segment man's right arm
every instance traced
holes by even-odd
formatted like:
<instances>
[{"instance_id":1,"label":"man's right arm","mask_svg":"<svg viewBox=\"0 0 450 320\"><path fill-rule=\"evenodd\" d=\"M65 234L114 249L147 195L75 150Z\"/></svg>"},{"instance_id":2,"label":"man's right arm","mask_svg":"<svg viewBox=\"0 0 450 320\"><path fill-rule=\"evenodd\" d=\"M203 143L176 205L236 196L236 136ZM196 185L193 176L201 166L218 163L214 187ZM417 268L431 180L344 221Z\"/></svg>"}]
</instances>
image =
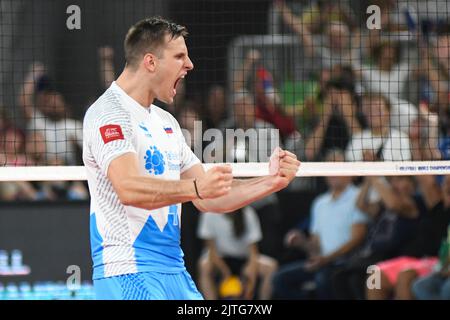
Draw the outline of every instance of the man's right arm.
<instances>
[{"instance_id":1,"label":"man's right arm","mask_svg":"<svg viewBox=\"0 0 450 320\"><path fill-rule=\"evenodd\" d=\"M139 173L138 159L135 153L129 152L117 157L110 163L107 171L107 175L122 204L141 208L151 210L179 203L191 201L197 199L197 196L194 184L194 179L172 180L166 180L144 176ZM232 179L231 168L228 166L217 166L208 170L203 178L203 184L202 197L207 198L212 198L219 197L228 193Z\"/></svg>"}]
</instances>

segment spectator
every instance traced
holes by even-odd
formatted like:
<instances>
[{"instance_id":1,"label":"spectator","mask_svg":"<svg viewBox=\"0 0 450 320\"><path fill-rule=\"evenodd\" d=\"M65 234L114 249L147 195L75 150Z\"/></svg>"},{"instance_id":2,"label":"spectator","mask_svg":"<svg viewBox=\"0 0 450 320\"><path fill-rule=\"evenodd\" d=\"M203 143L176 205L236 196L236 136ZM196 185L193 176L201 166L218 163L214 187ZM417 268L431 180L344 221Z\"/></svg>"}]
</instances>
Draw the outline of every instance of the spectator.
<instances>
[{"instance_id":1,"label":"spectator","mask_svg":"<svg viewBox=\"0 0 450 320\"><path fill-rule=\"evenodd\" d=\"M186 101L182 109L178 110L176 117L179 122L181 128L187 131L185 133L185 138L191 138L186 140L188 145L194 150L195 142L196 144L195 138L200 139L199 143L202 145L203 141L203 136L197 137L195 131L196 127L196 122L201 122L201 117L198 111L199 109L198 105L192 101ZM200 131L200 135L204 134Z\"/></svg>"},{"instance_id":2,"label":"spectator","mask_svg":"<svg viewBox=\"0 0 450 320\"><path fill-rule=\"evenodd\" d=\"M63 161L69 165L74 165L80 162L80 152L82 145L82 124L79 120L72 119L67 116L70 112L66 103L61 93L56 90L52 81L45 73L43 65L39 63L34 63L25 79L19 95L19 103L27 120L27 131L39 130L45 137L47 151L51 156Z\"/></svg>"},{"instance_id":3,"label":"spectator","mask_svg":"<svg viewBox=\"0 0 450 320\"><path fill-rule=\"evenodd\" d=\"M405 11L407 5L411 3L410 1L405 2L400 0L376 0L369 3L380 7L381 21L381 29L387 32L406 31L408 30L407 20L404 14L404 9Z\"/></svg>"},{"instance_id":4,"label":"spectator","mask_svg":"<svg viewBox=\"0 0 450 320\"><path fill-rule=\"evenodd\" d=\"M357 207L371 219L369 225L368 236L362 247L341 267L333 275L333 286L335 296L339 299L365 299L365 287L368 267L381 260L392 258L400 253L405 243L413 237L418 218L426 209L421 197L415 195L415 186L413 177L407 176L391 177L388 181L382 178L369 176L364 179L357 201ZM372 188L378 193L380 199L374 200L370 192Z\"/></svg>"},{"instance_id":5,"label":"spectator","mask_svg":"<svg viewBox=\"0 0 450 320\"><path fill-rule=\"evenodd\" d=\"M316 120L316 124L312 133L307 139L306 144L306 158L311 161L321 160L328 150L337 148L344 150L352 136L361 131L361 122L358 118L357 106L355 100L353 83L342 78L334 79L327 82L323 95L323 115Z\"/></svg>"},{"instance_id":6,"label":"spectator","mask_svg":"<svg viewBox=\"0 0 450 320\"><path fill-rule=\"evenodd\" d=\"M273 258L260 254L257 243L261 240L262 236L258 217L255 211L250 207L245 207L236 212L225 215L220 215L212 213L205 213L201 216L198 233L200 238L204 239L208 250L201 258L199 262L200 288L205 298L209 300L213 300L217 299L217 290L215 282L215 275L218 270L222 280L226 279L233 275L238 275L243 281L245 287L244 294L244 299L249 299L253 298L256 281L259 275L262 279L262 283L260 287L259 294L259 299L269 299L271 295L271 282L272 274L277 270L277 262Z\"/></svg>"},{"instance_id":7,"label":"spectator","mask_svg":"<svg viewBox=\"0 0 450 320\"><path fill-rule=\"evenodd\" d=\"M102 89L107 89L111 85L115 78L114 57L114 51L112 47L108 46L103 46L98 49L98 53L100 66L100 78L102 85Z\"/></svg>"},{"instance_id":8,"label":"spectator","mask_svg":"<svg viewBox=\"0 0 450 320\"><path fill-rule=\"evenodd\" d=\"M420 43L421 62L419 68L420 75L426 80L426 84L422 84L422 93L421 100L429 105L430 110L438 114L440 124L443 130L444 135L449 136L450 111L448 107L450 103L450 96L449 92L450 84L450 34L440 34L435 42L429 41L425 41L421 36Z\"/></svg>"},{"instance_id":9,"label":"spectator","mask_svg":"<svg viewBox=\"0 0 450 320\"><path fill-rule=\"evenodd\" d=\"M27 164L27 158L25 154L25 136L22 131L11 126L8 126L0 136L0 163L4 166L23 166ZM5 201L28 200L32 200L36 198L36 192L30 182L26 181L19 181L15 182L0 182L0 200Z\"/></svg>"},{"instance_id":10,"label":"spectator","mask_svg":"<svg viewBox=\"0 0 450 320\"><path fill-rule=\"evenodd\" d=\"M361 244L366 235L366 223L367 219L364 215L356 206L356 201L359 191L352 183L352 177L326 177L327 183L329 187L329 191L319 196L315 199L311 209L312 223L310 229L311 236L307 238L301 233L289 233L288 243L293 243L305 250L309 256L309 260L290 263L281 267L273 279L274 297L284 299L306 299L306 294L302 286L308 281L314 281L316 287L317 299L332 299L330 280L335 268L344 262L349 254ZM343 151L333 150L327 153L326 161L344 161Z\"/></svg>"},{"instance_id":11,"label":"spectator","mask_svg":"<svg viewBox=\"0 0 450 320\"><path fill-rule=\"evenodd\" d=\"M14 127L10 126L5 128L0 137L1 138L0 145L0 163L4 166L24 166L27 162L27 158L25 154L25 135L23 131Z\"/></svg>"},{"instance_id":12,"label":"spectator","mask_svg":"<svg viewBox=\"0 0 450 320\"><path fill-rule=\"evenodd\" d=\"M416 161L435 160L442 160L442 155L439 149L441 147L439 143L439 128L438 117L436 114L432 113L425 107L422 104L419 109L419 115L411 124L409 128L409 137L411 144L411 151L412 159ZM441 151L445 154L445 149Z\"/></svg>"},{"instance_id":13,"label":"spectator","mask_svg":"<svg viewBox=\"0 0 450 320\"><path fill-rule=\"evenodd\" d=\"M391 161L403 161L411 159L410 142L407 134L390 127L390 113L391 105L387 98L379 94L372 94L363 95L362 104L362 110L369 124L369 128L353 135L352 139L348 145L346 151L346 160L351 161L376 161L380 160Z\"/></svg>"},{"instance_id":14,"label":"spectator","mask_svg":"<svg viewBox=\"0 0 450 320\"><path fill-rule=\"evenodd\" d=\"M369 92L378 92L392 99L397 99L401 97L403 89L410 73L411 68L407 61L405 62L401 62L400 44L397 42L390 42L384 41L373 48L372 52L373 66L363 66L360 71L364 85Z\"/></svg>"},{"instance_id":15,"label":"spectator","mask_svg":"<svg viewBox=\"0 0 450 320\"><path fill-rule=\"evenodd\" d=\"M255 99L255 105L256 107L255 114L257 118L271 124L279 130L282 139L294 139L299 136L293 118L285 114L280 105L280 98L274 83L273 75L264 67L260 64L261 54L257 49L248 51L241 67L236 69L233 80L233 87L234 93L246 91L246 85L253 71L255 71L253 82L250 86Z\"/></svg>"},{"instance_id":16,"label":"spectator","mask_svg":"<svg viewBox=\"0 0 450 320\"><path fill-rule=\"evenodd\" d=\"M367 289L367 297L372 300L379 299L389 299L393 294L396 299L412 299L413 297L411 290L412 283L419 277L428 275L434 268L438 260L436 256L443 237L446 235L447 227L450 222L450 199L448 195L450 194L450 176L445 176L441 189L437 184L435 177L431 176L417 176L419 183L428 211L427 213L420 218L415 236L405 244L400 256L393 259L376 263L380 270L381 284L381 288L377 289Z\"/></svg>"},{"instance_id":17,"label":"spectator","mask_svg":"<svg viewBox=\"0 0 450 320\"><path fill-rule=\"evenodd\" d=\"M208 128L219 128L222 122L226 119L227 115L225 90L223 86L218 85L214 85L209 88L206 100L206 123Z\"/></svg>"},{"instance_id":18,"label":"spectator","mask_svg":"<svg viewBox=\"0 0 450 320\"><path fill-rule=\"evenodd\" d=\"M348 5L348 1L342 0L338 2L318 1L311 1L311 5L302 9L301 14L301 18L306 27L309 29L312 34L319 34L324 33L325 29L330 21L337 22L344 22L348 26L354 26L355 23L352 18L353 13Z\"/></svg>"},{"instance_id":19,"label":"spectator","mask_svg":"<svg viewBox=\"0 0 450 320\"><path fill-rule=\"evenodd\" d=\"M281 144L278 132L272 125L260 119L256 118L254 97L244 90L235 94L233 98L233 110L234 116L223 123L225 127L221 128L224 139L214 139L204 150L205 162L267 162L273 150ZM236 129L231 131L227 129Z\"/></svg>"},{"instance_id":20,"label":"spectator","mask_svg":"<svg viewBox=\"0 0 450 320\"><path fill-rule=\"evenodd\" d=\"M348 25L341 21L327 21L325 34L323 38L317 38L313 37L310 27L310 23L303 21L302 17L294 15L290 8L281 0L275 2L277 8L283 17L283 21L295 31L300 36L305 53L308 57L320 57L320 68L330 68L337 64L344 65L360 66L361 44L361 37L359 31L354 31L352 35Z\"/></svg>"},{"instance_id":21,"label":"spectator","mask_svg":"<svg viewBox=\"0 0 450 320\"><path fill-rule=\"evenodd\" d=\"M450 226L449 224L449 232L447 236L448 240L443 242L440 251L440 262L436 271L432 272L430 275L420 278L413 283L412 291L415 298L421 300L450 300Z\"/></svg>"},{"instance_id":22,"label":"spectator","mask_svg":"<svg viewBox=\"0 0 450 320\"><path fill-rule=\"evenodd\" d=\"M86 185L80 181L44 181L42 182L30 182L36 193L33 200L84 200L88 199L88 191ZM39 132L33 131L28 134L25 148L27 157L27 165L39 166L54 165L65 165L61 159L49 156L46 150L46 145L44 136Z\"/></svg>"}]
</instances>

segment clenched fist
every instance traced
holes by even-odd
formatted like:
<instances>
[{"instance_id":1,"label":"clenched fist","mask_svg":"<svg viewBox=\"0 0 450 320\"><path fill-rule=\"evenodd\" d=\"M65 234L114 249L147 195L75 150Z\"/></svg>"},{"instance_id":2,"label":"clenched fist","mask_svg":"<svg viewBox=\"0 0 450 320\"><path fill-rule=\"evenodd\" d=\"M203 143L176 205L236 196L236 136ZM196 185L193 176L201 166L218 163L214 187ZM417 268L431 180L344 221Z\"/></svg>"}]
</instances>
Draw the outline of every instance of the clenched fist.
<instances>
[{"instance_id":1,"label":"clenched fist","mask_svg":"<svg viewBox=\"0 0 450 320\"><path fill-rule=\"evenodd\" d=\"M216 198L222 196L226 194L230 191L233 179L232 170L231 166L227 165L218 165L208 170L203 177L197 179L197 186L199 195L203 199L207 199Z\"/></svg>"},{"instance_id":2,"label":"clenched fist","mask_svg":"<svg viewBox=\"0 0 450 320\"><path fill-rule=\"evenodd\" d=\"M280 190L288 186L289 183L294 179L299 168L301 163L297 159L296 155L290 152L277 147L274 151L270 159L269 164L269 174L275 176L276 187Z\"/></svg>"}]
</instances>

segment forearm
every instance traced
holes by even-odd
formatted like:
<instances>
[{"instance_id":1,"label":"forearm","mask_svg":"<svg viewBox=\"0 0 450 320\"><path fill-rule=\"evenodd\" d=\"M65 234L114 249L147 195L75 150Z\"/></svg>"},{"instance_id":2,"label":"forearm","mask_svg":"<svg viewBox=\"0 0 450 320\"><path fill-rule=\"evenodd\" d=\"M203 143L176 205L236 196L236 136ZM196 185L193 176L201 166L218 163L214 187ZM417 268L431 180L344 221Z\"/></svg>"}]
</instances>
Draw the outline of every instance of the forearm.
<instances>
[{"instance_id":1,"label":"forearm","mask_svg":"<svg viewBox=\"0 0 450 320\"><path fill-rule=\"evenodd\" d=\"M330 262L336 261L339 258L344 256L349 253L357 247L361 242L359 239L352 239L346 243L339 248L335 251L326 256L327 260Z\"/></svg>"},{"instance_id":2,"label":"forearm","mask_svg":"<svg viewBox=\"0 0 450 320\"><path fill-rule=\"evenodd\" d=\"M320 242L319 237L316 235L311 235L309 239L304 242L301 246L301 250L302 249L311 257L320 255L321 251Z\"/></svg>"},{"instance_id":3,"label":"forearm","mask_svg":"<svg viewBox=\"0 0 450 320\"><path fill-rule=\"evenodd\" d=\"M347 127L351 136L361 131L362 129L359 123L359 122L355 116L351 117L344 117Z\"/></svg>"},{"instance_id":4,"label":"forearm","mask_svg":"<svg viewBox=\"0 0 450 320\"><path fill-rule=\"evenodd\" d=\"M311 161L312 160L314 160L322 145L325 132L325 121L321 121L316 127L312 134L307 140L306 147L306 151L307 159Z\"/></svg>"},{"instance_id":5,"label":"forearm","mask_svg":"<svg viewBox=\"0 0 450 320\"><path fill-rule=\"evenodd\" d=\"M416 140L410 140L411 150L411 157L413 161L420 161L424 160L423 157L420 143L419 141L415 139Z\"/></svg>"},{"instance_id":6,"label":"forearm","mask_svg":"<svg viewBox=\"0 0 450 320\"><path fill-rule=\"evenodd\" d=\"M280 190L275 185L273 176L262 177L249 179L234 179L232 185L231 189L228 194L214 199L197 200L195 205L203 211L208 211L220 213L232 212L272 193Z\"/></svg>"},{"instance_id":7,"label":"forearm","mask_svg":"<svg viewBox=\"0 0 450 320\"><path fill-rule=\"evenodd\" d=\"M175 204L191 201L197 198L193 181L193 179L179 180L166 180L147 177L130 177L121 182L116 188L120 199L123 204L141 208L151 210Z\"/></svg>"},{"instance_id":8,"label":"forearm","mask_svg":"<svg viewBox=\"0 0 450 320\"><path fill-rule=\"evenodd\" d=\"M291 10L286 4L282 4L280 7L280 12L282 16L284 23L285 23L301 36L303 37L304 30L302 21L299 17L295 16Z\"/></svg>"},{"instance_id":9,"label":"forearm","mask_svg":"<svg viewBox=\"0 0 450 320\"><path fill-rule=\"evenodd\" d=\"M379 194L381 198L387 209L391 210L395 212L400 216L407 218L413 218L417 217L418 213L417 209L412 201L409 200L404 196L399 195L395 193L391 187L386 185L381 179L376 179L373 183L374 187Z\"/></svg>"},{"instance_id":10,"label":"forearm","mask_svg":"<svg viewBox=\"0 0 450 320\"><path fill-rule=\"evenodd\" d=\"M26 118L26 119L30 119L33 115L33 100L34 94L35 80L31 76L27 76L19 93L18 98L18 103L22 109Z\"/></svg>"},{"instance_id":11,"label":"forearm","mask_svg":"<svg viewBox=\"0 0 450 320\"><path fill-rule=\"evenodd\" d=\"M367 212L368 206L368 200L367 202L369 188L370 186L368 182L366 180L362 185L359 194L357 198L356 205L359 209L365 212Z\"/></svg>"},{"instance_id":12,"label":"forearm","mask_svg":"<svg viewBox=\"0 0 450 320\"><path fill-rule=\"evenodd\" d=\"M240 69L239 67L235 72L233 78L233 88L236 93L244 88L245 88L245 84L252 68L253 63L250 61L245 60L242 65Z\"/></svg>"},{"instance_id":13,"label":"forearm","mask_svg":"<svg viewBox=\"0 0 450 320\"><path fill-rule=\"evenodd\" d=\"M398 208L397 201L397 196L393 191L391 187L386 185L385 184L381 179L378 178L373 181L373 186L378 193L381 199L388 208L393 210L397 208Z\"/></svg>"}]
</instances>

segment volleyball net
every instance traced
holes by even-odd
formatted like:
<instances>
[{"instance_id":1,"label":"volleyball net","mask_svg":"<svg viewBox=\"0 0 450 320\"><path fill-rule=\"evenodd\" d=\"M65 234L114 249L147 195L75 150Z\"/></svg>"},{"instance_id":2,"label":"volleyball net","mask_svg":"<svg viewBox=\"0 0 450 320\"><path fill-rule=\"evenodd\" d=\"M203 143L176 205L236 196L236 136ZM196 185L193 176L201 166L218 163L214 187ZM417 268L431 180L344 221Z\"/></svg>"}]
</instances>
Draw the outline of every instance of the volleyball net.
<instances>
[{"instance_id":1,"label":"volleyball net","mask_svg":"<svg viewBox=\"0 0 450 320\"><path fill-rule=\"evenodd\" d=\"M450 173L449 102L450 60L449 9L440 1L293 1L196 1L192 0L154 1L22 1L0 0L0 181L44 181L85 180L85 173L82 164L82 119L86 110L120 73L124 65L122 43L128 28L138 20L155 15L167 17L187 27L190 33L186 41L195 69L177 85L177 95L173 104L155 101L156 105L172 113L180 123L187 142L207 168L218 163L231 163L236 177L267 176L269 156L277 145L294 153L302 162L298 177L389 175L442 175Z\"/></svg>"}]
</instances>

